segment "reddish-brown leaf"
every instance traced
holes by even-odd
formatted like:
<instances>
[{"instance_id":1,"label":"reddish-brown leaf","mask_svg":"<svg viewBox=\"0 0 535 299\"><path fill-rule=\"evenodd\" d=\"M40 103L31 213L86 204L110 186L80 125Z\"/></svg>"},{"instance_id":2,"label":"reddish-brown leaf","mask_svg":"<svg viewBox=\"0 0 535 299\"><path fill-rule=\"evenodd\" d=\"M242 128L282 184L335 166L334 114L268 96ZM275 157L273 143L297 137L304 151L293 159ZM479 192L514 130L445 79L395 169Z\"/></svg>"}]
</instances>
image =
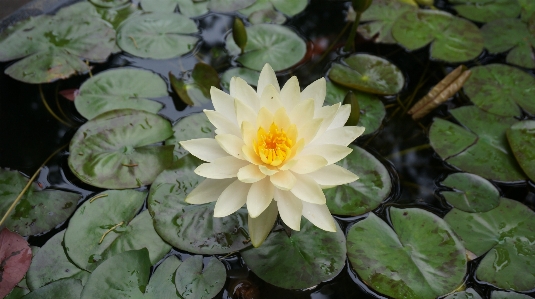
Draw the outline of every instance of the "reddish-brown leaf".
<instances>
[{"instance_id":1,"label":"reddish-brown leaf","mask_svg":"<svg viewBox=\"0 0 535 299\"><path fill-rule=\"evenodd\" d=\"M32 256L31 250L27 242L19 235L10 231L5 227L0 233L0 298L4 298L22 279L28 270L31 262Z\"/></svg>"},{"instance_id":2,"label":"reddish-brown leaf","mask_svg":"<svg viewBox=\"0 0 535 299\"><path fill-rule=\"evenodd\" d=\"M65 98L71 101L74 101L76 97L79 93L79 89L69 89L65 90L59 91L59 94L63 96Z\"/></svg>"}]
</instances>

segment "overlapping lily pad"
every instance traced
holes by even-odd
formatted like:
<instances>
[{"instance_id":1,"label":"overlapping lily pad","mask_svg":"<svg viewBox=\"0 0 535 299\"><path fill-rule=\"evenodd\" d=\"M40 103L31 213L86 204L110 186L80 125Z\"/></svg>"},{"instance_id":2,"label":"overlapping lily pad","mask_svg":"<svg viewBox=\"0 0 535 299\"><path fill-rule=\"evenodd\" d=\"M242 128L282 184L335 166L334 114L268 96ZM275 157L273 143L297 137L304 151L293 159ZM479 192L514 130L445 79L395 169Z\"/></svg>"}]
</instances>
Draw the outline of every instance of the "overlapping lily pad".
<instances>
[{"instance_id":1,"label":"overlapping lily pad","mask_svg":"<svg viewBox=\"0 0 535 299\"><path fill-rule=\"evenodd\" d=\"M467 268L464 248L446 222L439 217L425 210L412 208L406 209L390 208L390 218L393 229L384 221L371 212L365 220L359 222L350 228L347 237L347 244L348 256L352 266L362 280L369 286L378 292L393 298L435 298L453 291L462 284Z\"/></svg>"},{"instance_id":2,"label":"overlapping lily pad","mask_svg":"<svg viewBox=\"0 0 535 299\"><path fill-rule=\"evenodd\" d=\"M122 6L114 8L97 8L97 12L101 17L104 20L110 23L115 30L117 30L121 24L125 21L130 17L141 13L141 10L139 10L137 5L131 4L130 5Z\"/></svg>"},{"instance_id":3,"label":"overlapping lily pad","mask_svg":"<svg viewBox=\"0 0 535 299\"><path fill-rule=\"evenodd\" d=\"M146 289L145 294L143 298L148 299L183 299L177 293L174 279L176 271L179 266L181 262L176 256L172 255L164 260L156 269L153 274Z\"/></svg>"},{"instance_id":4,"label":"overlapping lily pad","mask_svg":"<svg viewBox=\"0 0 535 299\"><path fill-rule=\"evenodd\" d=\"M436 10L412 10L403 14L397 19L392 28L392 35L397 42L409 50L415 50L423 47L431 43L431 56L432 58L449 62L461 62L470 60L475 58L483 51L483 38L480 31L476 25L464 19L455 17L448 13Z\"/></svg>"},{"instance_id":5,"label":"overlapping lily pad","mask_svg":"<svg viewBox=\"0 0 535 299\"><path fill-rule=\"evenodd\" d=\"M121 49L135 56L144 58L163 59L167 59L180 56L192 50L199 39L191 34L199 32L195 22L185 16L174 13L155 12L132 17L123 23L118 30L117 37L117 43Z\"/></svg>"},{"instance_id":6,"label":"overlapping lily pad","mask_svg":"<svg viewBox=\"0 0 535 299\"><path fill-rule=\"evenodd\" d=\"M516 0L451 0L450 2L454 4L454 8L461 16L474 21L484 23L503 18L515 18L521 13L521 7Z\"/></svg>"},{"instance_id":7,"label":"overlapping lily pad","mask_svg":"<svg viewBox=\"0 0 535 299\"><path fill-rule=\"evenodd\" d=\"M224 72L221 76L221 86L228 91L230 86L230 81L232 77L239 77L246 81L250 85L255 87L258 82L260 74L258 71L252 70L245 68L238 67L236 68L232 68Z\"/></svg>"},{"instance_id":8,"label":"overlapping lily pad","mask_svg":"<svg viewBox=\"0 0 535 299\"><path fill-rule=\"evenodd\" d=\"M518 0L519 5L520 3L521 9L521 17L522 21L527 22L528 22L535 12L535 2L534 2L530 0Z\"/></svg>"},{"instance_id":9,"label":"overlapping lily pad","mask_svg":"<svg viewBox=\"0 0 535 299\"><path fill-rule=\"evenodd\" d=\"M225 218L213 217L214 203L191 205L184 201L187 194L193 190L204 179L192 172L201 162L189 154L176 163L176 169L163 171L152 184L148 201L148 207L154 220L154 226L159 235L166 241L179 249L198 254L222 254L240 250L248 246L246 233L247 229L247 211L243 208Z\"/></svg>"},{"instance_id":10,"label":"overlapping lily pad","mask_svg":"<svg viewBox=\"0 0 535 299\"><path fill-rule=\"evenodd\" d=\"M244 54L240 55L241 50L236 44L230 34L227 38L226 47L231 55L238 55L237 61L246 67L254 70L261 71L265 63L269 63L275 71L286 69L298 63L305 56L306 50L306 45L302 38L297 35L294 31L284 26L272 24L256 24L246 28L248 39L245 49Z\"/></svg>"},{"instance_id":11,"label":"overlapping lily pad","mask_svg":"<svg viewBox=\"0 0 535 299\"><path fill-rule=\"evenodd\" d=\"M178 4L178 8L181 14L188 17L197 17L208 13L208 7L209 1L203 1L181 0L141 0L140 2L142 7L144 11L157 12L174 12Z\"/></svg>"},{"instance_id":12,"label":"overlapping lily pad","mask_svg":"<svg viewBox=\"0 0 535 299\"><path fill-rule=\"evenodd\" d=\"M210 0L208 4L208 9L215 12L224 12L222 13L236 11L247 7L250 6L256 2L256 0Z\"/></svg>"},{"instance_id":13,"label":"overlapping lily pad","mask_svg":"<svg viewBox=\"0 0 535 299\"><path fill-rule=\"evenodd\" d=\"M455 209L451 210L444 219L461 239L466 249L478 256L485 255L481 261L476 273L478 279L492 284L503 289L510 289L518 291L532 290L535 286L535 213L527 207L517 201L502 198L498 207L489 211L480 213L468 213Z\"/></svg>"},{"instance_id":14,"label":"overlapping lily pad","mask_svg":"<svg viewBox=\"0 0 535 299\"><path fill-rule=\"evenodd\" d=\"M467 289L466 291L456 292L444 298L445 299L482 299L480 295L473 289Z\"/></svg>"},{"instance_id":15,"label":"overlapping lily pad","mask_svg":"<svg viewBox=\"0 0 535 299\"><path fill-rule=\"evenodd\" d=\"M0 281L0 296L3 298L14 288L24 276L28 270L32 257L32 252L26 240L16 233L10 231L6 228L3 228L0 232L0 277L2 278Z\"/></svg>"},{"instance_id":16,"label":"overlapping lily pad","mask_svg":"<svg viewBox=\"0 0 535 299\"><path fill-rule=\"evenodd\" d=\"M214 298L224 286L226 279L226 267L217 258L212 257L206 266L207 267L203 267L203 256L197 255L189 258L179 265L175 277L175 282L177 291L183 299L207 299Z\"/></svg>"},{"instance_id":17,"label":"overlapping lily pad","mask_svg":"<svg viewBox=\"0 0 535 299\"><path fill-rule=\"evenodd\" d=\"M79 298L83 288L81 281L77 279L73 278L68 278L55 281L31 292L23 297L25 299L33 299L54 298L77 299Z\"/></svg>"},{"instance_id":18,"label":"overlapping lily pad","mask_svg":"<svg viewBox=\"0 0 535 299\"><path fill-rule=\"evenodd\" d=\"M161 142L173 134L171 124L160 116L145 111L126 109L104 112L81 126L71 140L70 147L69 166L73 173L84 182L98 187L114 189L134 188L150 184L161 171L165 169L173 162L173 146L157 146L153 143Z\"/></svg>"},{"instance_id":19,"label":"overlapping lily pad","mask_svg":"<svg viewBox=\"0 0 535 299\"><path fill-rule=\"evenodd\" d=\"M454 191L441 191L440 194L444 196L447 201L456 208L466 212L483 212L488 211L498 206L500 198L499 192L494 185L481 177L470 173L455 173L449 175L442 183L442 185L452 188Z\"/></svg>"},{"instance_id":20,"label":"overlapping lily pad","mask_svg":"<svg viewBox=\"0 0 535 299\"><path fill-rule=\"evenodd\" d=\"M500 291L493 291L491 295L491 299L528 299L533 298L527 295L512 292Z\"/></svg>"},{"instance_id":21,"label":"overlapping lily pad","mask_svg":"<svg viewBox=\"0 0 535 299\"><path fill-rule=\"evenodd\" d=\"M398 93L404 87L404 78L402 73L398 67L385 59L375 56L367 54L356 54L342 60L344 64L334 63L328 74L329 78L333 81L344 86L366 92L382 95L390 95Z\"/></svg>"},{"instance_id":22,"label":"overlapping lily pad","mask_svg":"<svg viewBox=\"0 0 535 299\"><path fill-rule=\"evenodd\" d=\"M88 0L92 3L97 6L108 8L112 8L116 7L121 6L129 2L131 0Z\"/></svg>"},{"instance_id":23,"label":"overlapping lily pad","mask_svg":"<svg viewBox=\"0 0 535 299\"><path fill-rule=\"evenodd\" d=\"M464 171L476 174L488 179L507 182L524 180L525 176L515 160L507 141L505 133L508 128L517 121L513 118L497 116L483 111L474 106L466 106L449 111L466 129L447 121L436 118L429 131L430 144L439 155L443 159L448 163Z\"/></svg>"},{"instance_id":24,"label":"overlapping lily pad","mask_svg":"<svg viewBox=\"0 0 535 299\"><path fill-rule=\"evenodd\" d=\"M346 246L345 237L338 224L336 232L328 232L318 228L307 220L303 218L300 231L292 231L290 236L283 230L273 231L259 248L251 248L240 252L247 266L259 277L265 281L276 286L287 289L302 289L311 287L336 276L345 265Z\"/></svg>"},{"instance_id":25,"label":"overlapping lily pad","mask_svg":"<svg viewBox=\"0 0 535 299\"><path fill-rule=\"evenodd\" d=\"M512 125L507 131L507 136L509 143L517 161L528 177L535 182L535 121L531 120L525 120Z\"/></svg>"},{"instance_id":26,"label":"overlapping lily pad","mask_svg":"<svg viewBox=\"0 0 535 299\"><path fill-rule=\"evenodd\" d=\"M273 11L274 7L278 11L286 15L291 17L301 12L305 9L308 4L308 0L296 0L292 1L280 0L257 0L254 4L244 9L241 9L239 12L251 18L252 15L260 11L264 11L268 10Z\"/></svg>"},{"instance_id":27,"label":"overlapping lily pad","mask_svg":"<svg viewBox=\"0 0 535 299\"><path fill-rule=\"evenodd\" d=\"M327 199L327 205L331 213L339 215L348 215L352 216L361 215L370 211L378 207L382 201L388 197L391 191L392 185L391 179L388 170L372 155L363 149L353 145L348 146L353 150L349 155L335 164L345 168L359 176L359 179L351 183L323 190Z\"/></svg>"},{"instance_id":28,"label":"overlapping lily pad","mask_svg":"<svg viewBox=\"0 0 535 299\"><path fill-rule=\"evenodd\" d=\"M208 120L207 116L203 113L196 113L183 118L176 123L173 127L174 134L174 138L165 142L168 144L174 144L174 154L176 158L181 158L187 155L189 152L182 147L179 142L193 139L204 138L214 138L216 129L214 125Z\"/></svg>"},{"instance_id":29,"label":"overlapping lily pad","mask_svg":"<svg viewBox=\"0 0 535 299\"><path fill-rule=\"evenodd\" d=\"M205 63L199 62L194 67L191 73L191 77L188 79L182 79L176 78L171 72L169 75L170 82L173 89L178 95L183 102L191 106L202 106L212 102L211 101L210 90L212 86L219 88L220 86L220 80L217 71L211 66Z\"/></svg>"},{"instance_id":30,"label":"overlapping lily pad","mask_svg":"<svg viewBox=\"0 0 535 299\"><path fill-rule=\"evenodd\" d=\"M4 225L11 230L16 232L23 236L36 235L50 230L63 222L75 211L77 203L81 196L79 194L57 190L42 190L35 181L25 193L8 217L6 219ZM5 170L0 168L0 215L4 215L29 180L16 171Z\"/></svg>"}]
</instances>

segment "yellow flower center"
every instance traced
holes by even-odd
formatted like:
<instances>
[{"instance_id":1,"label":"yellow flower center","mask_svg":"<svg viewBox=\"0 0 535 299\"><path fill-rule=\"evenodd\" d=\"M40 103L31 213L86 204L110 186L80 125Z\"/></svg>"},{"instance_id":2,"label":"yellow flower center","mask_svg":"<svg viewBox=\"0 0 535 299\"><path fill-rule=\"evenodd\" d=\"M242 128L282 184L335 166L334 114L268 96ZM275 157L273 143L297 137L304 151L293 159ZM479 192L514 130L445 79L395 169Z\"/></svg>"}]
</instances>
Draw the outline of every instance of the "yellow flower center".
<instances>
[{"instance_id":1,"label":"yellow flower center","mask_svg":"<svg viewBox=\"0 0 535 299\"><path fill-rule=\"evenodd\" d=\"M264 128L260 127L257 132L257 138L254 142L254 149L256 153L261 159L265 163L269 165L276 166L280 165L282 163L290 156L294 142L291 138L288 137L286 132L278 127L275 123L272 123L267 133Z\"/></svg>"}]
</instances>

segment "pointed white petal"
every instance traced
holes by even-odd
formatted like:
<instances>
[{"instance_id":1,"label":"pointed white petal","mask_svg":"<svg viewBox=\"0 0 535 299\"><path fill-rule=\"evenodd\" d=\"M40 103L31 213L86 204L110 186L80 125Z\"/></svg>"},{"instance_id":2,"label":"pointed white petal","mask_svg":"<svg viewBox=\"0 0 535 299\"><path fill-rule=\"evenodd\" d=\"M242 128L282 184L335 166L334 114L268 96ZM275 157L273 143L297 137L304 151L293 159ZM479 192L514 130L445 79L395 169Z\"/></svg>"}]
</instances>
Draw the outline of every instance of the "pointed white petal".
<instances>
[{"instance_id":1,"label":"pointed white petal","mask_svg":"<svg viewBox=\"0 0 535 299\"><path fill-rule=\"evenodd\" d=\"M256 124L257 112L258 110L255 111L247 105L242 102L238 100L235 100L235 107L237 118L237 122L240 127L244 121L246 121L252 124Z\"/></svg>"},{"instance_id":2,"label":"pointed white petal","mask_svg":"<svg viewBox=\"0 0 535 299\"><path fill-rule=\"evenodd\" d=\"M296 179L294 175L288 170L285 171L279 171L279 172L275 174L270 176L271 183L276 187L279 189L286 191L292 189L296 182Z\"/></svg>"},{"instance_id":3,"label":"pointed white petal","mask_svg":"<svg viewBox=\"0 0 535 299\"><path fill-rule=\"evenodd\" d=\"M257 217L263 213L266 208L270 205L274 196L274 186L270 183L269 177L265 177L265 178L257 182L252 184L247 197L247 207L249 215L253 218Z\"/></svg>"},{"instance_id":4,"label":"pointed white petal","mask_svg":"<svg viewBox=\"0 0 535 299\"><path fill-rule=\"evenodd\" d=\"M263 165L263 163L256 153L255 153L253 149L247 145L245 145L242 147L242 151L244 155L246 160L253 164L258 165ZM266 173L263 171L262 171L262 172Z\"/></svg>"},{"instance_id":5,"label":"pointed white petal","mask_svg":"<svg viewBox=\"0 0 535 299\"><path fill-rule=\"evenodd\" d=\"M294 195L301 200L316 204L325 204L326 200L325 196L321 188L312 178L307 175L303 175L295 174L297 180L294 186L290 191Z\"/></svg>"},{"instance_id":6,"label":"pointed white petal","mask_svg":"<svg viewBox=\"0 0 535 299\"><path fill-rule=\"evenodd\" d=\"M257 130L256 126L251 123L244 121L241 126L241 136L243 141L247 146L252 147L257 136Z\"/></svg>"},{"instance_id":7,"label":"pointed white petal","mask_svg":"<svg viewBox=\"0 0 535 299\"><path fill-rule=\"evenodd\" d=\"M304 138L304 144L306 145L310 143L315 137L323 121L322 119L310 119L310 120L304 123L302 127L298 127L298 139Z\"/></svg>"},{"instance_id":8,"label":"pointed white petal","mask_svg":"<svg viewBox=\"0 0 535 299\"><path fill-rule=\"evenodd\" d=\"M207 178L216 179L220 179L236 177L239 169L249 164L248 161L238 159L231 156L228 156L217 159L210 163L204 163L197 167L194 172L199 175Z\"/></svg>"},{"instance_id":9,"label":"pointed white petal","mask_svg":"<svg viewBox=\"0 0 535 299\"><path fill-rule=\"evenodd\" d=\"M332 144L346 146L352 142L364 132L364 127L352 126L346 126L326 131L321 137L316 138L310 145L328 144Z\"/></svg>"},{"instance_id":10,"label":"pointed white petal","mask_svg":"<svg viewBox=\"0 0 535 299\"><path fill-rule=\"evenodd\" d=\"M314 204L306 202L302 202L303 206L302 212L304 217L314 224L316 226L326 231L332 232L336 232L336 226L333 218L325 204L317 205L319 204Z\"/></svg>"},{"instance_id":11,"label":"pointed white petal","mask_svg":"<svg viewBox=\"0 0 535 299\"><path fill-rule=\"evenodd\" d=\"M253 219L249 214L248 220L249 236L254 247L259 247L264 241L267 237L271 231L274 225L277 218L278 213L277 204L274 200L270 204L261 215Z\"/></svg>"},{"instance_id":12,"label":"pointed white petal","mask_svg":"<svg viewBox=\"0 0 535 299\"><path fill-rule=\"evenodd\" d=\"M210 110L204 110L204 112L208 118L211 123L216 127L219 133L224 134L232 134L237 136L241 136L240 128L236 123L232 122L220 113L216 111Z\"/></svg>"},{"instance_id":13,"label":"pointed white petal","mask_svg":"<svg viewBox=\"0 0 535 299\"><path fill-rule=\"evenodd\" d=\"M219 158L224 157L229 155L218 145L215 139L211 138L200 138L180 142L181 146L188 151L193 155L202 160L207 162L211 162Z\"/></svg>"},{"instance_id":14,"label":"pointed white petal","mask_svg":"<svg viewBox=\"0 0 535 299\"><path fill-rule=\"evenodd\" d=\"M275 113L278 109L282 107L282 104L280 98L279 93L273 85L269 85L264 88L260 98L260 103L261 107L264 107L268 109L271 113Z\"/></svg>"},{"instance_id":15,"label":"pointed white petal","mask_svg":"<svg viewBox=\"0 0 535 299\"><path fill-rule=\"evenodd\" d=\"M257 112L260 107L260 102L256 92L246 81L238 77L233 77L234 81L233 85L231 80L230 90L230 94L233 98L237 99L241 102L246 105L254 111Z\"/></svg>"},{"instance_id":16,"label":"pointed white petal","mask_svg":"<svg viewBox=\"0 0 535 299\"><path fill-rule=\"evenodd\" d=\"M242 139L232 134L220 134L214 137L219 146L228 154L233 156L238 159L245 160L245 157L242 151L242 147L245 145Z\"/></svg>"},{"instance_id":17,"label":"pointed white petal","mask_svg":"<svg viewBox=\"0 0 535 299\"><path fill-rule=\"evenodd\" d=\"M326 83L325 78L320 78L309 85L305 88L301 94L301 100L312 98L314 99L316 109L318 109L322 106L325 99L326 93Z\"/></svg>"},{"instance_id":18,"label":"pointed white petal","mask_svg":"<svg viewBox=\"0 0 535 299\"><path fill-rule=\"evenodd\" d=\"M323 119L322 125L320 127L317 134L316 133L316 138L319 138L328 128L332 122L340 106L340 102L336 104L331 106L325 106L315 110L315 114L314 118L319 118Z\"/></svg>"},{"instance_id":19,"label":"pointed white petal","mask_svg":"<svg viewBox=\"0 0 535 299\"><path fill-rule=\"evenodd\" d=\"M350 115L351 109L351 105L347 104L340 106L333 120L329 126L328 129L329 130L341 127L345 125Z\"/></svg>"},{"instance_id":20,"label":"pointed white petal","mask_svg":"<svg viewBox=\"0 0 535 299\"><path fill-rule=\"evenodd\" d=\"M293 159L287 162L283 165L280 167L278 168L282 171L284 170L288 170L295 165L298 161L299 160Z\"/></svg>"},{"instance_id":21,"label":"pointed white petal","mask_svg":"<svg viewBox=\"0 0 535 299\"><path fill-rule=\"evenodd\" d=\"M259 79L257 86L257 94L260 98L263 92L265 87L269 85L273 85L276 91L280 93L280 88L275 73L269 64L266 63L263 68L260 74Z\"/></svg>"},{"instance_id":22,"label":"pointed white petal","mask_svg":"<svg viewBox=\"0 0 535 299\"><path fill-rule=\"evenodd\" d=\"M284 129L287 133L288 131L289 126L290 128L291 122L289 116L288 116L285 108L281 106L275 113L273 117L273 121L278 127Z\"/></svg>"},{"instance_id":23,"label":"pointed white petal","mask_svg":"<svg viewBox=\"0 0 535 299\"><path fill-rule=\"evenodd\" d=\"M259 110L256 123L258 129L259 128L261 127L265 129L263 130L269 131L270 126L273 122L273 115L267 108L263 107ZM254 138L256 138L256 132L254 132L255 134Z\"/></svg>"},{"instance_id":24,"label":"pointed white petal","mask_svg":"<svg viewBox=\"0 0 535 299\"><path fill-rule=\"evenodd\" d=\"M299 83L297 77L293 75L286 83L283 87L280 93L280 98L283 105L287 111L291 111L301 100Z\"/></svg>"},{"instance_id":25,"label":"pointed white petal","mask_svg":"<svg viewBox=\"0 0 535 299\"><path fill-rule=\"evenodd\" d=\"M309 120L313 119L314 113L314 103L313 99L308 99L301 101L291 109L286 108L287 111L291 111L289 116L291 123L295 124L297 128L301 127Z\"/></svg>"},{"instance_id":26,"label":"pointed white petal","mask_svg":"<svg viewBox=\"0 0 535 299\"><path fill-rule=\"evenodd\" d=\"M203 204L216 201L224 190L233 182L236 180L234 179L220 179L216 180L210 179L205 179L192 191L188 194L185 200L187 203L194 204Z\"/></svg>"},{"instance_id":27,"label":"pointed white petal","mask_svg":"<svg viewBox=\"0 0 535 299\"><path fill-rule=\"evenodd\" d=\"M252 184L243 183L238 180L236 180L228 186L221 194L216 203L214 210L214 217L225 217L233 213L242 207L246 203L247 195Z\"/></svg>"},{"instance_id":28,"label":"pointed white petal","mask_svg":"<svg viewBox=\"0 0 535 299\"><path fill-rule=\"evenodd\" d=\"M329 144L322 144L318 145L310 145L306 147L301 151L299 155L294 158L299 160L301 156L312 155L319 155L323 157L328 161L327 165L329 165L337 162L344 158L352 152L352 149L346 146L341 145Z\"/></svg>"},{"instance_id":29,"label":"pointed white petal","mask_svg":"<svg viewBox=\"0 0 535 299\"><path fill-rule=\"evenodd\" d=\"M314 172L308 174L308 176L321 186L335 186L350 183L356 181L359 177L343 167L333 164L322 168Z\"/></svg>"},{"instance_id":30,"label":"pointed white petal","mask_svg":"<svg viewBox=\"0 0 535 299\"><path fill-rule=\"evenodd\" d=\"M264 165L259 165L259 168L261 172L268 176L270 176L275 174L279 171L278 170L269 168Z\"/></svg>"},{"instance_id":31,"label":"pointed white petal","mask_svg":"<svg viewBox=\"0 0 535 299\"><path fill-rule=\"evenodd\" d=\"M234 105L234 98L229 95L216 87L212 86L210 90L211 97L213 105L216 111L220 113L228 119L229 121L234 122L236 121L236 117Z\"/></svg>"},{"instance_id":32,"label":"pointed white petal","mask_svg":"<svg viewBox=\"0 0 535 299\"><path fill-rule=\"evenodd\" d=\"M266 175L259 170L259 166L254 164L250 164L246 166L241 168L238 172L237 176L239 180L245 183L254 183L259 181L266 177Z\"/></svg>"},{"instance_id":33,"label":"pointed white petal","mask_svg":"<svg viewBox=\"0 0 535 299\"><path fill-rule=\"evenodd\" d=\"M274 197L277 202L277 205L281 218L287 226L296 231L300 231L300 226L302 211L302 201L290 192L281 190L276 188L275 191Z\"/></svg>"},{"instance_id":34,"label":"pointed white petal","mask_svg":"<svg viewBox=\"0 0 535 299\"><path fill-rule=\"evenodd\" d=\"M294 159L298 159L296 164L289 169L292 171L299 174L306 174L317 170L327 165L328 161L324 157L317 155L300 155L300 157Z\"/></svg>"}]
</instances>

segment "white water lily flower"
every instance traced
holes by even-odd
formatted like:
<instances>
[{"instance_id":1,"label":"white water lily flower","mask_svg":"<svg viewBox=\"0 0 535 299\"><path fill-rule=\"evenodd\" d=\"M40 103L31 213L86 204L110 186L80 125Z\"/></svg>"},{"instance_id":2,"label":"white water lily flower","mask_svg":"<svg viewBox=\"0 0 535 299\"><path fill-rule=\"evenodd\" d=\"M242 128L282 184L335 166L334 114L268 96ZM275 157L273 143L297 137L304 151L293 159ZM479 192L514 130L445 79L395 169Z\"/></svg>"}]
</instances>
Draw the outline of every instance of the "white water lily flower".
<instances>
[{"instance_id":1,"label":"white water lily flower","mask_svg":"<svg viewBox=\"0 0 535 299\"><path fill-rule=\"evenodd\" d=\"M270 65L266 64L261 72L256 91L239 77L233 77L230 82L230 95L214 87L210 91L215 110L203 110L216 129L215 139L203 138L179 142L183 147L195 156L206 162L195 169L195 173L206 178L186 197L186 203L201 204L216 201L214 217L224 217L230 215L246 204L249 215L249 232L253 246L259 246L268 235L279 213L285 224L293 230L300 230L301 215L318 227L327 231L336 231L336 225L326 205L326 199L322 189L355 181L359 177L344 168L334 164L352 152L347 146L364 132L364 127L344 126L350 114L350 105L322 106L326 95L326 83L324 78L315 81L301 92L297 78L293 77L280 89L276 76Z\"/></svg>"}]
</instances>

